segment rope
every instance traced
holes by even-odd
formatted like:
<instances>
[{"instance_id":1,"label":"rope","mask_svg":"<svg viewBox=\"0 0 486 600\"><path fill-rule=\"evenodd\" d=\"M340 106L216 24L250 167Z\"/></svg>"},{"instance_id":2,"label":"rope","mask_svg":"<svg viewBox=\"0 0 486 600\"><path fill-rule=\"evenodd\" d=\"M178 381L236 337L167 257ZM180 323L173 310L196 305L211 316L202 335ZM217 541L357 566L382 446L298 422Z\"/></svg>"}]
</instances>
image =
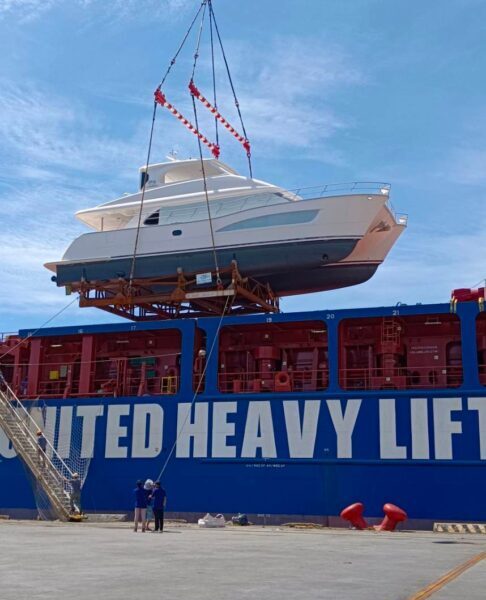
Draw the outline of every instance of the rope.
<instances>
[{"instance_id":1,"label":"rope","mask_svg":"<svg viewBox=\"0 0 486 600\"><path fill-rule=\"evenodd\" d=\"M149 178L148 171L152 146L157 106L157 102L155 100L154 103L152 119L146 163L143 180L142 194L141 198L135 239L130 271L129 282L130 288L132 285L135 269L136 257L140 233L141 223L146 187L147 182Z\"/></svg>"},{"instance_id":2,"label":"rope","mask_svg":"<svg viewBox=\"0 0 486 600\"><path fill-rule=\"evenodd\" d=\"M470 287L473 289L474 289L478 287L482 284L486 287L486 278L482 278L484 279L481 279Z\"/></svg>"},{"instance_id":3,"label":"rope","mask_svg":"<svg viewBox=\"0 0 486 600\"><path fill-rule=\"evenodd\" d=\"M233 95L235 106L237 110L241 125L244 136L248 141L248 138L244 124L243 119L241 112L240 107L234 86L225 52L217 23L212 5L212 0L208 0L209 11L212 18L224 61L228 78ZM248 150L247 155L250 178L252 178L252 173L251 154Z\"/></svg>"},{"instance_id":4,"label":"rope","mask_svg":"<svg viewBox=\"0 0 486 600\"><path fill-rule=\"evenodd\" d=\"M206 5L204 5L203 13L202 15L199 29L194 57L191 79L193 80L196 67L198 56L199 58L199 51L203 28L205 18L206 10Z\"/></svg>"},{"instance_id":5,"label":"rope","mask_svg":"<svg viewBox=\"0 0 486 600\"><path fill-rule=\"evenodd\" d=\"M176 62L177 58L183 47L197 19L201 11L206 4L208 0L203 0L186 33L176 53L170 63L168 68L158 87L159 90L161 88L170 72L173 66Z\"/></svg>"},{"instance_id":6,"label":"rope","mask_svg":"<svg viewBox=\"0 0 486 600\"><path fill-rule=\"evenodd\" d=\"M219 285L221 284L221 280L216 248L214 230L212 221L211 212L208 194L207 183L204 164L204 159L203 159L201 142L198 137L198 144L199 154L203 179L203 184L208 214L208 219L210 230L211 239L212 245L212 250L215 267L217 284ZM195 116L196 126L198 121L197 117L197 113L194 96L192 99L194 112Z\"/></svg>"},{"instance_id":7,"label":"rope","mask_svg":"<svg viewBox=\"0 0 486 600\"><path fill-rule=\"evenodd\" d=\"M129 278L129 285L132 286L135 270L136 257L138 246L145 193L147 180L148 180L148 168L150 161L151 150L152 146L156 112L157 108L157 101L154 101L154 105L147 157L143 187L138 218L136 234ZM159 91L167 78L175 63L199 15L202 9L206 10L207 0L203 0L179 46L166 71L157 89Z\"/></svg>"},{"instance_id":8,"label":"rope","mask_svg":"<svg viewBox=\"0 0 486 600\"><path fill-rule=\"evenodd\" d=\"M70 306L79 299L76 297L46 321L39 327L31 333L25 338L24 338L14 346L6 352L0 356L0 360L11 353L14 350L36 334L48 324L70 307Z\"/></svg>"},{"instance_id":9,"label":"rope","mask_svg":"<svg viewBox=\"0 0 486 600\"><path fill-rule=\"evenodd\" d=\"M199 157L203 178L203 186L208 214L208 218L212 245L212 250L216 274L217 286L221 285L221 280L216 248L214 230L212 220L207 184L204 162L202 151L201 138L197 135L198 143ZM197 40L191 77L191 81L193 80L197 64L205 14L205 9L202 16L199 33ZM196 130L199 131L199 127L197 111L194 94L191 96L192 100ZM226 305L222 314L224 315L226 309Z\"/></svg>"},{"instance_id":10,"label":"rope","mask_svg":"<svg viewBox=\"0 0 486 600\"><path fill-rule=\"evenodd\" d=\"M194 404L198 395L208 367L208 365L217 341L219 332L221 328L223 319L225 315L229 300L229 297L227 297L225 305L219 320L218 326L214 335L212 344L208 353L202 373L190 404L190 408L178 432L175 440L160 472L157 478L158 481L160 481L174 452L180 437L188 420Z\"/></svg>"}]
</instances>

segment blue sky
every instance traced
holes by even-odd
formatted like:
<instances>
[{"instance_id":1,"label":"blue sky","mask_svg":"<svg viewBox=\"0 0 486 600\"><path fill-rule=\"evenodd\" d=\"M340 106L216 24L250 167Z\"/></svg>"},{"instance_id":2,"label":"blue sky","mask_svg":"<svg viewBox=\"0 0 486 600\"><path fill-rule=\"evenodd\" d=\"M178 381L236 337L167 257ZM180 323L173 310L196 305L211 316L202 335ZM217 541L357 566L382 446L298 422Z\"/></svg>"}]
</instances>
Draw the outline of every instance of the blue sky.
<instances>
[{"instance_id":1,"label":"blue sky","mask_svg":"<svg viewBox=\"0 0 486 600\"><path fill-rule=\"evenodd\" d=\"M486 3L481 0L244 0L213 0L253 151L254 176L291 188L334 182L364 180L391 182L394 209L409 214L409 227L379 271L369 282L354 288L284 300L284 311L407 303L447 301L452 287L469 287L486 277L486 193ZM0 332L38 326L70 301L52 282L42 263L60 257L71 239L84 230L72 213L137 188L137 168L145 162L152 106L152 94L200 2L193 0L0 0ZM197 155L196 141L167 112L159 111L153 154L154 161L162 161L169 151L176 150L180 158ZM192 39L165 87L169 99L190 114L186 90L194 43ZM55 320L55 324L112 321L111 317L93 309L80 309L74 304ZM222 137L222 159L244 172L246 158L233 138ZM208 40L203 40L197 83L209 91ZM235 121L228 89L221 78L220 98L223 112Z\"/></svg>"}]
</instances>

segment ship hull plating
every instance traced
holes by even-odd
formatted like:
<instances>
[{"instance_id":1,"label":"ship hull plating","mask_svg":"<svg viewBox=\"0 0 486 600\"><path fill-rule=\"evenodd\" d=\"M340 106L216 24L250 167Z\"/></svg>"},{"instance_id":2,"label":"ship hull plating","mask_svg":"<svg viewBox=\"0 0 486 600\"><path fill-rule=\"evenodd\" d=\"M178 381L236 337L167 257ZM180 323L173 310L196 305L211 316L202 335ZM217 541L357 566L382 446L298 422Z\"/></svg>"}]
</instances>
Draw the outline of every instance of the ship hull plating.
<instances>
[{"instance_id":1,"label":"ship hull plating","mask_svg":"<svg viewBox=\"0 0 486 600\"><path fill-rule=\"evenodd\" d=\"M359 239L338 239L336 240L320 240L222 248L217 248L217 258L220 268L228 268L235 259L242 275L268 282L274 291L282 295L296 293L302 290L316 291L357 284L368 279L376 269L377 265L365 266L342 265L341 271L336 270L337 265L328 270L325 266L340 262L352 252ZM179 269L186 273L200 273L214 271L214 252L210 249L185 253L136 256L134 278L139 279L162 278L175 278ZM103 261L89 261L72 264L58 264L57 269L57 285L61 286L80 281L111 280L129 277L132 265L132 257L127 256ZM362 271L367 271L364 280Z\"/></svg>"},{"instance_id":2,"label":"ship hull plating","mask_svg":"<svg viewBox=\"0 0 486 600\"><path fill-rule=\"evenodd\" d=\"M197 400L191 407L191 397L180 401L159 397L133 397L48 401L44 411L56 414L58 436L66 438L66 430L59 432L59 427L82 431L75 443L83 445L83 453L93 455L83 491L83 505L87 511L129 511L132 507L132 489L137 479L160 478L168 492L168 511L182 513L220 512L228 514L242 512L274 515L335 516L347 505L356 501L364 502L368 516L381 516L384 502L392 502L404 507L411 519L484 521L486 517L484 472L486 456L485 410L486 398L473 393L389 393L340 395L310 394L309 398L252 396ZM10 483L0 487L0 506L3 513L13 509L34 510L35 502L25 472L4 434L0 431L0 480ZM72 419L61 418L61 411L72 411ZM97 418L86 418L90 405ZM412 416L419 413L426 418L420 422Z\"/></svg>"}]
</instances>

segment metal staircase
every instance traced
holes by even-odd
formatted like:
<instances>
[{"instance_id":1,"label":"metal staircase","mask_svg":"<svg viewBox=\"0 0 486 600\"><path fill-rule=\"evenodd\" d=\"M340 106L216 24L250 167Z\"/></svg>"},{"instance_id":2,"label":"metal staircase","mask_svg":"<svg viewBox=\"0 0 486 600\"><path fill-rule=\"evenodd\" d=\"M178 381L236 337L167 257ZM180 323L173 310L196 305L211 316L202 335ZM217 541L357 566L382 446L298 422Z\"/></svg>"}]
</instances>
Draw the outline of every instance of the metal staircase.
<instances>
[{"instance_id":1,"label":"metal staircase","mask_svg":"<svg viewBox=\"0 0 486 600\"><path fill-rule=\"evenodd\" d=\"M54 513L59 520L68 521L71 515L70 507L69 480L74 475L48 440L47 443L47 451L42 462L39 460L37 439L34 432L39 428L37 424L9 386L3 380L0 384L0 425L10 440L16 452L23 461L46 495Z\"/></svg>"}]
</instances>

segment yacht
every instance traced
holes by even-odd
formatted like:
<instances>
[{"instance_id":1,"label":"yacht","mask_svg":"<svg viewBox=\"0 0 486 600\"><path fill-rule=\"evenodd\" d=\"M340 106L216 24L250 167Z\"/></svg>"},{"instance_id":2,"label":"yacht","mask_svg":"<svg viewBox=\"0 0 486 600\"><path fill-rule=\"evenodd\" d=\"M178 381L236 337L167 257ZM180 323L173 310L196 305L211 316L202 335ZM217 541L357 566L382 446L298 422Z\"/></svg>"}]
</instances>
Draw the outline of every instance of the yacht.
<instances>
[{"instance_id":1,"label":"yacht","mask_svg":"<svg viewBox=\"0 0 486 600\"><path fill-rule=\"evenodd\" d=\"M269 285L280 296L334 289L363 282L370 278L383 260L406 225L406 220L395 216L389 204L389 186L381 183L338 184L290 191L267 182L241 175L228 165L216 159L169 160L140 168L139 191L76 213L78 219L93 230L76 237L59 261L46 264L58 286L69 286L80 282L109 281L130 277L135 246L136 252L133 279L150 280L175 277L178 272L189 274L215 273L215 253L220 269L224 270L236 260L240 273Z\"/></svg>"}]
</instances>

